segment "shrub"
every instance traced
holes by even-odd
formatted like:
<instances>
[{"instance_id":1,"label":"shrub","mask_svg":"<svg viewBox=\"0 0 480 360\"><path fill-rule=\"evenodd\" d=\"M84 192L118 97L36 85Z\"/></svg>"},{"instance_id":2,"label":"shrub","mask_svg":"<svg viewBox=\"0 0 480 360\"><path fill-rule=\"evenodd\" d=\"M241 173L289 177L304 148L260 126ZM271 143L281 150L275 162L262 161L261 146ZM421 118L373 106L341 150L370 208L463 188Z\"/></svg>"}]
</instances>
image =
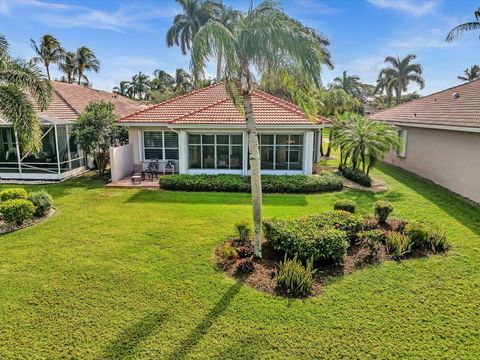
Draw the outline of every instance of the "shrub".
<instances>
[{"instance_id":1,"label":"shrub","mask_svg":"<svg viewBox=\"0 0 480 360\"><path fill-rule=\"evenodd\" d=\"M307 216L303 218L304 221L313 223L317 228L332 227L339 230L345 231L349 239L352 241L356 240L357 236L357 233L363 229L363 221L361 217L342 210L336 210L313 215Z\"/></svg>"},{"instance_id":2,"label":"shrub","mask_svg":"<svg viewBox=\"0 0 480 360\"><path fill-rule=\"evenodd\" d=\"M385 240L385 235L383 231L379 229L369 230L358 233L358 238L362 247L368 250L372 258L377 256L382 244Z\"/></svg>"},{"instance_id":3,"label":"shrub","mask_svg":"<svg viewBox=\"0 0 480 360\"><path fill-rule=\"evenodd\" d=\"M0 192L0 202L4 202L4 201L16 199L27 199L28 194L27 193L23 188L10 188L4 190Z\"/></svg>"},{"instance_id":4,"label":"shrub","mask_svg":"<svg viewBox=\"0 0 480 360\"><path fill-rule=\"evenodd\" d=\"M237 253L240 258L245 258L250 257L254 254L254 250L252 246L239 246L237 249Z\"/></svg>"},{"instance_id":5,"label":"shrub","mask_svg":"<svg viewBox=\"0 0 480 360\"><path fill-rule=\"evenodd\" d=\"M255 270L253 262L250 258L244 258L246 259L241 259L237 264L236 271L235 269L236 274L249 274L253 272Z\"/></svg>"},{"instance_id":6,"label":"shrub","mask_svg":"<svg viewBox=\"0 0 480 360\"><path fill-rule=\"evenodd\" d=\"M251 233L251 229L250 224L246 221L240 221L235 224L235 228L238 234L240 242L243 243L248 243Z\"/></svg>"},{"instance_id":7,"label":"shrub","mask_svg":"<svg viewBox=\"0 0 480 360\"><path fill-rule=\"evenodd\" d=\"M391 218L387 221L389 230L403 233L407 224L408 223L404 220L399 218Z\"/></svg>"},{"instance_id":8,"label":"shrub","mask_svg":"<svg viewBox=\"0 0 480 360\"><path fill-rule=\"evenodd\" d=\"M370 176L357 169L355 170L354 170L349 167L345 165L341 165L339 168L340 172L342 173L344 177L361 185L367 187L371 187L372 183L372 180Z\"/></svg>"},{"instance_id":9,"label":"shrub","mask_svg":"<svg viewBox=\"0 0 480 360\"><path fill-rule=\"evenodd\" d=\"M375 216L378 220L380 222L384 223L387 219L389 215L393 210L393 206L390 202L379 200L374 203L374 210Z\"/></svg>"},{"instance_id":10,"label":"shrub","mask_svg":"<svg viewBox=\"0 0 480 360\"><path fill-rule=\"evenodd\" d=\"M442 232L438 230L433 230L430 234L430 244L432 252L436 253L441 252L445 252L450 249L451 246L447 239L446 232Z\"/></svg>"},{"instance_id":11,"label":"shrub","mask_svg":"<svg viewBox=\"0 0 480 360\"><path fill-rule=\"evenodd\" d=\"M221 254L224 259L232 259L237 257L237 251L235 247L234 247L229 243L225 243L221 249Z\"/></svg>"},{"instance_id":12,"label":"shrub","mask_svg":"<svg viewBox=\"0 0 480 360\"><path fill-rule=\"evenodd\" d=\"M409 236L412 240L412 244L413 248L424 250L429 250L435 253L440 252L444 252L451 248L446 236L446 233L439 230L433 228L429 225L423 222L413 222L406 225L405 230L405 234Z\"/></svg>"},{"instance_id":13,"label":"shrub","mask_svg":"<svg viewBox=\"0 0 480 360\"><path fill-rule=\"evenodd\" d=\"M239 175L189 175L182 174L160 177L159 182L161 189L169 190L196 191L239 192L250 192L250 177L246 177ZM316 193L342 190L343 185L340 177L334 174L328 173L317 176L295 175L262 175L262 190L266 193Z\"/></svg>"},{"instance_id":14,"label":"shrub","mask_svg":"<svg viewBox=\"0 0 480 360\"><path fill-rule=\"evenodd\" d=\"M35 213L34 215L38 217L44 216L50 211L52 207L53 201L52 197L45 191L41 190L43 191L33 192L28 195L28 200L32 202L35 207Z\"/></svg>"},{"instance_id":15,"label":"shrub","mask_svg":"<svg viewBox=\"0 0 480 360\"><path fill-rule=\"evenodd\" d=\"M25 221L32 218L35 211L35 207L31 201L24 199L12 199L4 201L0 205L0 213L2 214L2 218L5 223L11 225L21 225Z\"/></svg>"},{"instance_id":16,"label":"shrub","mask_svg":"<svg viewBox=\"0 0 480 360\"><path fill-rule=\"evenodd\" d=\"M278 269L276 277L277 287L279 290L293 296L305 296L311 293L313 285L315 269L313 269L313 259L308 260L306 266L304 267L301 261L298 260L296 256L290 260L288 259L286 254L284 260L278 264Z\"/></svg>"},{"instance_id":17,"label":"shrub","mask_svg":"<svg viewBox=\"0 0 480 360\"><path fill-rule=\"evenodd\" d=\"M263 222L264 234L269 244L276 250L281 251L290 256L298 255L301 260L306 260L312 257L314 261L330 263L342 263L346 256L348 247L347 235L346 232L329 227L320 228L313 222L306 221L305 219L300 219L296 220L266 220Z\"/></svg>"},{"instance_id":18,"label":"shrub","mask_svg":"<svg viewBox=\"0 0 480 360\"><path fill-rule=\"evenodd\" d=\"M354 214L357 204L355 201L346 199L339 199L341 200L337 200L334 204L334 210L343 210Z\"/></svg>"},{"instance_id":19,"label":"shrub","mask_svg":"<svg viewBox=\"0 0 480 360\"><path fill-rule=\"evenodd\" d=\"M412 247L412 241L410 237L401 233L392 231L387 234L386 238L386 242L387 252L392 258L397 259L403 258L406 254L410 252Z\"/></svg>"}]
</instances>

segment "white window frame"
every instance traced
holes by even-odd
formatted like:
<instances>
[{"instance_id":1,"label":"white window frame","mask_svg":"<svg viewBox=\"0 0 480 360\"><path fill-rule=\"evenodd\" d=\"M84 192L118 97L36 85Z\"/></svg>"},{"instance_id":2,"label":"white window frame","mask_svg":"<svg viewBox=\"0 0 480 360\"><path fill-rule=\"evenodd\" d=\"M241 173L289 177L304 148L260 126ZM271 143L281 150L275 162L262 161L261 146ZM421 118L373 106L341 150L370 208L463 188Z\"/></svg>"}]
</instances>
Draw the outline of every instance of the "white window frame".
<instances>
[{"instance_id":1,"label":"white window frame","mask_svg":"<svg viewBox=\"0 0 480 360\"><path fill-rule=\"evenodd\" d=\"M261 159L261 151L262 147L273 147L273 169L264 169L267 171L277 170L280 171L301 171L303 168L305 159L304 158L304 151L305 133L290 133L286 134L280 133L260 133L259 136L259 141L260 161ZM287 169L276 169L276 150L277 146L282 147L287 146ZM291 146L300 148L301 164L301 169L290 169L290 164ZM268 144L262 145L260 136L274 136L273 144ZM277 145L277 135L287 135L288 137L287 145L283 144L281 145ZM291 145L290 140L290 136L300 136L302 140L302 145Z\"/></svg>"},{"instance_id":2,"label":"white window frame","mask_svg":"<svg viewBox=\"0 0 480 360\"><path fill-rule=\"evenodd\" d=\"M178 154L179 154L179 138L177 133L177 147L166 147L165 144L165 133L176 133L172 131L154 130L146 130L142 132L142 143L143 157L145 161L151 160L155 160L154 159L150 159L146 157L146 150L149 149L159 149L161 150L162 158L157 160L166 161L178 161L179 159L179 155L178 155L176 159L174 159L166 158L166 150L177 150ZM161 133L162 135L162 145L161 147L157 146L145 146L145 133L153 133Z\"/></svg>"},{"instance_id":3,"label":"white window frame","mask_svg":"<svg viewBox=\"0 0 480 360\"><path fill-rule=\"evenodd\" d=\"M396 154L397 156L402 158L406 158L407 149L407 145L408 131L404 129L399 129L398 131L398 135L401 141L401 148L397 148L396 150Z\"/></svg>"},{"instance_id":4,"label":"white window frame","mask_svg":"<svg viewBox=\"0 0 480 360\"><path fill-rule=\"evenodd\" d=\"M188 147L188 154L190 154L190 146L200 146L200 167L192 168L190 164L191 160L189 155L188 162L188 170L221 170L219 171L227 170L236 170L241 171L243 166L243 133L189 133L187 137ZM218 146L228 146L229 151L229 155L228 168L218 168L217 149ZM214 168L204 168L203 163L203 146L214 146ZM242 159L241 163L242 167L233 169L231 168L231 164L232 148L235 147L242 148ZM203 135L207 135L214 136L214 144L203 144ZM196 144L190 144L189 139L190 135L200 135L200 143ZM217 136L228 136L229 140L228 144L218 144L217 140ZM242 144L232 144L232 136L242 136Z\"/></svg>"}]
</instances>

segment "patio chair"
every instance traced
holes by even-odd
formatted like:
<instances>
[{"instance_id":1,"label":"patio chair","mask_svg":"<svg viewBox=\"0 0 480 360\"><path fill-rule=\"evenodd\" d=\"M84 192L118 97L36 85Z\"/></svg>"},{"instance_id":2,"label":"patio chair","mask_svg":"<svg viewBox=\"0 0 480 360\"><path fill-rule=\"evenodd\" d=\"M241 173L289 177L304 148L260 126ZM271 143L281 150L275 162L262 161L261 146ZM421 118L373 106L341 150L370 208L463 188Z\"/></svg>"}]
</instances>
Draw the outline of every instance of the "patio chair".
<instances>
[{"instance_id":1,"label":"patio chair","mask_svg":"<svg viewBox=\"0 0 480 360\"><path fill-rule=\"evenodd\" d=\"M170 160L164 165L163 170L163 175L167 175L166 174L167 171L171 171L173 175L175 172L175 161Z\"/></svg>"},{"instance_id":2,"label":"patio chair","mask_svg":"<svg viewBox=\"0 0 480 360\"><path fill-rule=\"evenodd\" d=\"M156 161L150 161L146 170L145 169L145 173L148 177L150 181L153 181L154 176L157 180L158 178L157 174L158 160Z\"/></svg>"},{"instance_id":3,"label":"patio chair","mask_svg":"<svg viewBox=\"0 0 480 360\"><path fill-rule=\"evenodd\" d=\"M134 170L133 174L131 178L132 184L136 184L136 183L140 184L144 179L145 176L143 170L143 164L139 163L135 163L137 164L134 164Z\"/></svg>"}]
</instances>

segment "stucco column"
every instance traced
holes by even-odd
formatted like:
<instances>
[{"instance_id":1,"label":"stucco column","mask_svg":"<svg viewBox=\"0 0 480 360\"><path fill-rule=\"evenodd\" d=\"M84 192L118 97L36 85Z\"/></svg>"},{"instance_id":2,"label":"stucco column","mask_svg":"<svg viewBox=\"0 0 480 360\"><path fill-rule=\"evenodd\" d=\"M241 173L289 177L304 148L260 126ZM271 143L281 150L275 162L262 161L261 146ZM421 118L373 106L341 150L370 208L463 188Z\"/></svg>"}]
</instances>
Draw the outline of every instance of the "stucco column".
<instances>
[{"instance_id":1,"label":"stucco column","mask_svg":"<svg viewBox=\"0 0 480 360\"><path fill-rule=\"evenodd\" d=\"M186 174L188 171L188 161L189 163L188 154L188 135L186 131L182 130L183 131L179 131L179 138L178 136L179 144L179 173L182 174Z\"/></svg>"},{"instance_id":2,"label":"stucco column","mask_svg":"<svg viewBox=\"0 0 480 360\"><path fill-rule=\"evenodd\" d=\"M313 155L314 132L312 131L307 131L304 136L303 155L303 173L306 175L311 175L312 173Z\"/></svg>"}]
</instances>

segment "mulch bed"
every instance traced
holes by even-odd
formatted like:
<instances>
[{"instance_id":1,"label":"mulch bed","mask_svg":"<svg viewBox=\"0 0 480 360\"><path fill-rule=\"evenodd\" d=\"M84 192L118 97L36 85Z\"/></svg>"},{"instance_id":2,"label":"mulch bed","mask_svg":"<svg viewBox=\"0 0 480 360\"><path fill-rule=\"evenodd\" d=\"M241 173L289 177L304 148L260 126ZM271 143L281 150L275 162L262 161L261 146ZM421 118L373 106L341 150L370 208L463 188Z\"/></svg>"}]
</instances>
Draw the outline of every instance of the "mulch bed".
<instances>
[{"instance_id":1,"label":"mulch bed","mask_svg":"<svg viewBox=\"0 0 480 360\"><path fill-rule=\"evenodd\" d=\"M9 233L15 231L28 227L35 225L46 220L55 214L56 211L53 207L48 214L42 217L35 217L29 220L25 221L22 225L18 226L11 226L6 224L2 221L0 219L0 235L3 234Z\"/></svg>"}]
</instances>

